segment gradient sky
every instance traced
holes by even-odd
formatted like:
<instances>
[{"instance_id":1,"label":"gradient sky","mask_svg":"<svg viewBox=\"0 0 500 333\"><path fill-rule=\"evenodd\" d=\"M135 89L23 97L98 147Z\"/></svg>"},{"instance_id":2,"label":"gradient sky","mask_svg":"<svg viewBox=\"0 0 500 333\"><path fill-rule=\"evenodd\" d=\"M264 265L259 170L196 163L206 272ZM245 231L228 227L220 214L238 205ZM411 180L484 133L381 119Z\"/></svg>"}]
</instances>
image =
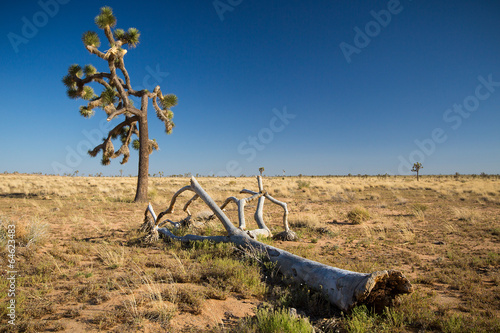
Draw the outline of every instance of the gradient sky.
<instances>
[{"instance_id":1,"label":"gradient sky","mask_svg":"<svg viewBox=\"0 0 500 333\"><path fill-rule=\"evenodd\" d=\"M128 163L121 166L119 157L108 166L84 153L95 139L105 135L105 113L99 109L91 120L80 116L78 110L83 101L68 99L61 80L70 64L93 64L99 71L108 71L103 61L85 50L80 36L87 30L99 31L102 40L101 51L108 47L104 36L93 23L100 7L108 5L113 8L119 28L137 27L141 33L140 44L125 55L125 63L135 87L153 88L158 83L164 92L177 94L180 103L173 109L176 127L168 137L150 104L150 137L158 140L161 149L150 156L150 173L179 174L254 175L262 165L267 175L326 174L409 174L408 165L419 160L423 165L422 174L500 173L500 1L433 1L429 0L373 1L344 0L340 1L187 0L181 1L110 1L42 0L2 2L0 70L1 114L0 172L79 172L86 175L101 172L105 175L137 174L137 154L133 153Z\"/></svg>"}]
</instances>

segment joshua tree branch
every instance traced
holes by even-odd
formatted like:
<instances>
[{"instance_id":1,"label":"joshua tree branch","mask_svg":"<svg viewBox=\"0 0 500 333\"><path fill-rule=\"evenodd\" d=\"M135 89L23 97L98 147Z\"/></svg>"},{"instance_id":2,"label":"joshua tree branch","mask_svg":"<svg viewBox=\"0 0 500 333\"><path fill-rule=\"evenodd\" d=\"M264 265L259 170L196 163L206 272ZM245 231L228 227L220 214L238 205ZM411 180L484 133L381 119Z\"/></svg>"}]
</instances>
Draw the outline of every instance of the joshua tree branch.
<instances>
[{"instance_id":1,"label":"joshua tree branch","mask_svg":"<svg viewBox=\"0 0 500 333\"><path fill-rule=\"evenodd\" d=\"M104 32L110 44L111 45L113 46L117 44L113 36L113 34L109 25L108 25L104 27Z\"/></svg>"},{"instance_id":2,"label":"joshua tree branch","mask_svg":"<svg viewBox=\"0 0 500 333\"><path fill-rule=\"evenodd\" d=\"M103 142L88 153L92 156L96 156L102 149L103 153L103 157L106 159L115 158L121 155L124 155L124 159L122 162L122 164L128 160L129 154L128 146L130 142L131 134L133 133L135 125L134 123L140 119L136 116L132 117L126 118L126 120L114 127L108 134L107 138L105 138ZM119 150L115 152L111 139L119 134L120 132L125 126L130 126L127 136L127 140L121 146Z\"/></svg>"},{"instance_id":3,"label":"joshua tree branch","mask_svg":"<svg viewBox=\"0 0 500 333\"><path fill-rule=\"evenodd\" d=\"M121 71L123 74L125 78L125 85L129 92L129 94L131 94L135 93L135 90L132 89L131 84L130 78L127 70L126 70L123 57L120 57L119 60L118 67Z\"/></svg>"},{"instance_id":4,"label":"joshua tree branch","mask_svg":"<svg viewBox=\"0 0 500 333\"><path fill-rule=\"evenodd\" d=\"M119 94L123 102L125 107L129 106L128 94L126 91L123 86L124 86L123 82L117 75L116 71L116 67L114 63L115 58L116 57L112 56L108 59L108 64L110 71L111 75L111 79Z\"/></svg>"},{"instance_id":5,"label":"joshua tree branch","mask_svg":"<svg viewBox=\"0 0 500 333\"><path fill-rule=\"evenodd\" d=\"M110 121L116 117L125 113L130 113L136 116L138 116L142 115L142 111L137 109L133 107L128 106L130 107L123 107L117 110L116 109L108 115L107 121Z\"/></svg>"},{"instance_id":6,"label":"joshua tree branch","mask_svg":"<svg viewBox=\"0 0 500 333\"><path fill-rule=\"evenodd\" d=\"M102 52L94 46L90 45L85 45L85 48L92 54L94 54L101 58L105 60L107 60L107 58L106 54Z\"/></svg>"}]
</instances>

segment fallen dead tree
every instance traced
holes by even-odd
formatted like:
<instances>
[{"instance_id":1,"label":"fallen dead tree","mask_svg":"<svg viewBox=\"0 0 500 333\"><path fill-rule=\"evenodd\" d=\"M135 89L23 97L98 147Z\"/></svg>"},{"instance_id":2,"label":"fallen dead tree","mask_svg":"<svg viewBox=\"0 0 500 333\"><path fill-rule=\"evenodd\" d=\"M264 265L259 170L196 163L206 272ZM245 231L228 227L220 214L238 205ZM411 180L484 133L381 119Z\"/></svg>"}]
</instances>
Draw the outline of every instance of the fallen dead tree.
<instances>
[{"instance_id":1,"label":"fallen dead tree","mask_svg":"<svg viewBox=\"0 0 500 333\"><path fill-rule=\"evenodd\" d=\"M180 189L173 196L167 209L157 216L150 203L145 212L145 220L140 229L150 233L147 237L148 241L154 241L158 239L160 233L170 239L186 242L208 240L216 242L230 242L241 247L263 252L272 262L276 263L278 269L287 279L307 286L324 294L328 300L342 310L348 310L358 304L364 304L373 305L378 308L391 305L398 294L412 293L412 285L401 272L393 270L387 270L370 273L359 273L341 269L323 264L294 255L288 252L257 241L257 236L272 237L271 232L263 220L263 210L265 198L284 209L283 220L285 231L274 237L292 241L296 236L289 228L287 219L288 213L286 203L276 200L265 191L262 184L262 176L257 176L259 192L244 189L240 193L248 193L250 197L240 199L230 197L219 207L192 176L191 184ZM198 198L202 199L224 226L227 232L227 236L206 236L194 235L176 236L167 227L161 227L168 223L177 226L190 220L191 214L188 206ZM179 195L186 191L194 192L194 196L186 203L183 209L189 216L181 222L176 222L169 220L161 221L162 217L173 212L176 201ZM246 230L244 206L252 200L258 200L256 212L254 216L259 228L254 230ZM237 228L222 211L231 202L237 204L239 224Z\"/></svg>"}]
</instances>

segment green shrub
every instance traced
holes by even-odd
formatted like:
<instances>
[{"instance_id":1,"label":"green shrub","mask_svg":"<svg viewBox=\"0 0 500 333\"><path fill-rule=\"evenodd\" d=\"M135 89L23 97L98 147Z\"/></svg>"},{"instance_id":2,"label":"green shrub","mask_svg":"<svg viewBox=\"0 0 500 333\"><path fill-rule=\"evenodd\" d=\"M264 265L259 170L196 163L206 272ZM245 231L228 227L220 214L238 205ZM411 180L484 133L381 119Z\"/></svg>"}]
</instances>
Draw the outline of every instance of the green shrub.
<instances>
[{"instance_id":1,"label":"green shrub","mask_svg":"<svg viewBox=\"0 0 500 333\"><path fill-rule=\"evenodd\" d=\"M298 180L297 183L299 189L302 189L309 188L311 183L307 181L302 180Z\"/></svg>"},{"instance_id":2,"label":"green shrub","mask_svg":"<svg viewBox=\"0 0 500 333\"><path fill-rule=\"evenodd\" d=\"M362 306L355 307L352 311L351 316L347 319L346 324L347 331L350 333L366 333L373 332L376 324L376 316L370 314L366 306L362 305Z\"/></svg>"},{"instance_id":3,"label":"green shrub","mask_svg":"<svg viewBox=\"0 0 500 333\"><path fill-rule=\"evenodd\" d=\"M237 332L244 332L248 333L252 332L267 333L307 333L314 332L314 329L309 322L307 318L303 318L291 314L290 310L283 308L278 310L261 307L253 318L247 318L241 322L238 328Z\"/></svg>"}]
</instances>

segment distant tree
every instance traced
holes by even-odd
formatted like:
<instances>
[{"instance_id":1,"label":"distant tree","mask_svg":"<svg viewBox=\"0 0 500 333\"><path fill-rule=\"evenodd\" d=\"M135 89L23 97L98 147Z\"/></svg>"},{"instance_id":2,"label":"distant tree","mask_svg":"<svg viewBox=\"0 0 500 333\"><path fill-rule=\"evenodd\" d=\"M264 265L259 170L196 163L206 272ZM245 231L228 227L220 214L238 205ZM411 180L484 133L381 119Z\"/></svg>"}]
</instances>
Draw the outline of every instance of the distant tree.
<instances>
[{"instance_id":1,"label":"distant tree","mask_svg":"<svg viewBox=\"0 0 500 333\"><path fill-rule=\"evenodd\" d=\"M265 167L260 167L259 170L261 176L262 176L265 169L263 168Z\"/></svg>"},{"instance_id":2,"label":"distant tree","mask_svg":"<svg viewBox=\"0 0 500 333\"><path fill-rule=\"evenodd\" d=\"M137 91L132 88L130 78L124 63L124 57L127 52L123 47L127 45L128 49L135 48L139 42L140 32L135 28L130 28L126 31L119 29L113 29L116 24L116 19L110 7L103 7L95 20L96 25L103 30L110 46L107 51L99 51L100 39L96 32L88 31L83 34L82 40L86 49L106 62L109 68L109 72L99 72L93 65L87 65L82 68L76 64L70 66L67 74L62 80L67 89L67 96L73 99L81 98L88 101L88 105L80 107L80 114L84 117L89 118L95 114L94 108L101 108L106 113L108 122L119 116L124 116L124 120L112 129L102 143L88 152L93 158L102 150L102 165L108 165L110 160L119 156L123 156L121 164L128 162L130 152L129 147L132 142L132 147L139 151L138 177L135 202L147 202L148 184L149 154L158 149L157 141L149 139L148 128L147 107L151 99L158 118L164 122L166 133L170 134L174 126L173 120L173 113L170 109L177 104L177 98L174 94L163 95L160 87L156 86L152 93L145 89ZM116 151L111 140L119 138L122 146ZM101 86L102 90L98 96L90 85ZM132 97L140 99L140 109L135 107L133 102ZM133 135L137 135L138 139L132 140Z\"/></svg>"},{"instance_id":3,"label":"distant tree","mask_svg":"<svg viewBox=\"0 0 500 333\"><path fill-rule=\"evenodd\" d=\"M417 182L419 179L419 170L423 168L422 164L419 162L415 162L417 163L414 163L411 171L414 172L416 172L417 176Z\"/></svg>"}]
</instances>

